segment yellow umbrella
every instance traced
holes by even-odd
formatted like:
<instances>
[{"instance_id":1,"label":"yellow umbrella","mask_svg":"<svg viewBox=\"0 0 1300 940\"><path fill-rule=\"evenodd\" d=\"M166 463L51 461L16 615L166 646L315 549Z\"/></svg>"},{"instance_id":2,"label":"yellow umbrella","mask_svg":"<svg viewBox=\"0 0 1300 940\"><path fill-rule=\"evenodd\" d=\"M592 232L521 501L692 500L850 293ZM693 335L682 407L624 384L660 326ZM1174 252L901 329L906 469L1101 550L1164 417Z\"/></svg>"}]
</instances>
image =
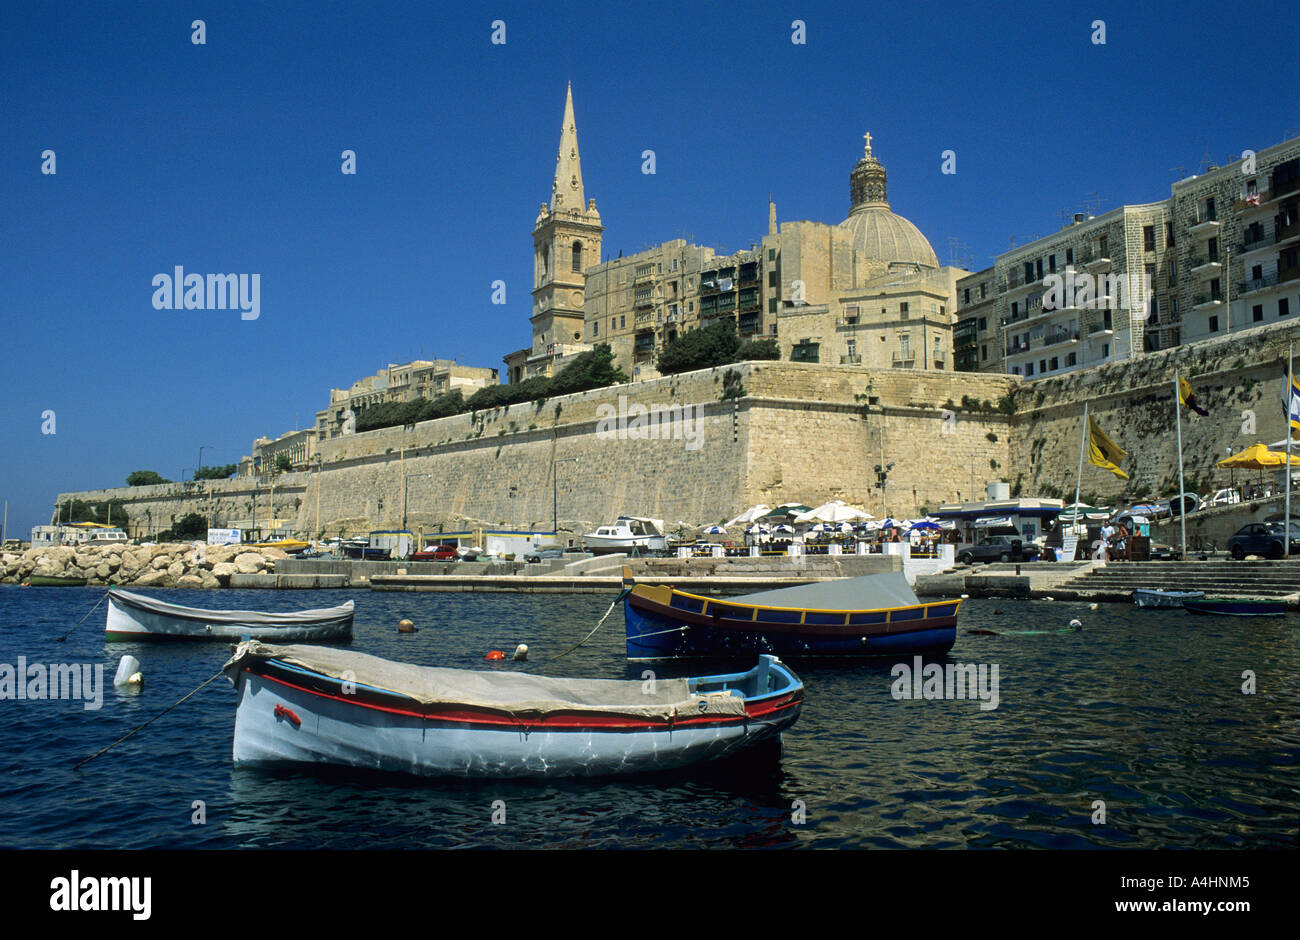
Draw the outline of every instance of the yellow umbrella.
<instances>
[{"instance_id":1,"label":"yellow umbrella","mask_svg":"<svg viewBox=\"0 0 1300 940\"><path fill-rule=\"evenodd\" d=\"M1286 463L1286 454L1282 452L1271 451L1262 443L1256 443L1245 450L1218 462L1218 466L1223 467L1264 470L1283 467ZM1300 454L1292 454L1291 459L1292 466L1300 466Z\"/></svg>"}]
</instances>

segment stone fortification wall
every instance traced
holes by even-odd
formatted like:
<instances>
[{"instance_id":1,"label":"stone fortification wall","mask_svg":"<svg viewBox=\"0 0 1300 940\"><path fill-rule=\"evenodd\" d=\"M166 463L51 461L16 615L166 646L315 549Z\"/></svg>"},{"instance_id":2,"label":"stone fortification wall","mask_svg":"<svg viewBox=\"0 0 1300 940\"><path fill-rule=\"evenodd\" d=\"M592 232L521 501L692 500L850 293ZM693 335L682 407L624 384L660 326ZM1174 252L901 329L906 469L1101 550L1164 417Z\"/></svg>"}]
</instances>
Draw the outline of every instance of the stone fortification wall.
<instances>
[{"instance_id":1,"label":"stone fortification wall","mask_svg":"<svg viewBox=\"0 0 1300 940\"><path fill-rule=\"evenodd\" d=\"M1084 462L1081 490L1083 501L1108 505L1177 493L1177 451L1174 394L1175 368L1189 381L1199 404L1211 411L1205 418L1183 409L1182 420L1185 490L1204 495L1214 489L1257 478L1257 472L1217 468L1216 462L1261 440L1266 444L1285 439L1282 370L1289 338L1300 338L1300 330L1235 334L1220 340L1149 354L1137 360L1027 384L1014 396L1017 410L1011 458L1013 488L1018 482L1025 495L1063 495L1068 503L1074 499L1085 400L1104 431L1131 455L1121 465L1131 476L1130 482Z\"/></svg>"},{"instance_id":2,"label":"stone fortification wall","mask_svg":"<svg viewBox=\"0 0 1300 940\"><path fill-rule=\"evenodd\" d=\"M562 538L625 513L699 525L723 520L756 502L817 504L833 497L901 517L982 490L985 481L1006 478L1011 446L1011 418L996 411L996 402L1019 383L1009 376L862 369L770 362L718 368L319 442L320 470L276 476L274 516L292 519L297 534L351 534L402 525L427 531L471 525L549 530L557 508ZM126 499L133 526L147 522L156 530L195 510L221 526L252 518L254 497L262 524L270 515L268 478L98 490L64 495L92 501ZM885 501L874 483L882 446L885 461L895 463ZM730 371L746 393L735 400L720 401Z\"/></svg>"}]
</instances>

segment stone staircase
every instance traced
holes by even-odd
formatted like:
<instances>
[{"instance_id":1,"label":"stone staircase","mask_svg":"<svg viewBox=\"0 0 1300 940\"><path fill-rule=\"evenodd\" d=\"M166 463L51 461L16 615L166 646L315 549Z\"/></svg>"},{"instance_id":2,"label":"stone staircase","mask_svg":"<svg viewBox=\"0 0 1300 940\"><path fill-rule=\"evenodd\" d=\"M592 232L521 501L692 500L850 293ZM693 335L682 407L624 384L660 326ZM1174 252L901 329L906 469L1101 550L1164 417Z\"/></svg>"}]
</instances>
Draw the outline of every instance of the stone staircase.
<instances>
[{"instance_id":1,"label":"stone staircase","mask_svg":"<svg viewBox=\"0 0 1300 940\"><path fill-rule=\"evenodd\" d=\"M1239 561L1221 560L1170 562L1112 562L1065 581L1056 588L1055 596L1066 597L1075 592L1082 598L1122 600L1138 588L1172 590L1203 591L1208 596L1242 596L1268 598L1280 598L1300 593L1300 559L1271 561Z\"/></svg>"}]
</instances>

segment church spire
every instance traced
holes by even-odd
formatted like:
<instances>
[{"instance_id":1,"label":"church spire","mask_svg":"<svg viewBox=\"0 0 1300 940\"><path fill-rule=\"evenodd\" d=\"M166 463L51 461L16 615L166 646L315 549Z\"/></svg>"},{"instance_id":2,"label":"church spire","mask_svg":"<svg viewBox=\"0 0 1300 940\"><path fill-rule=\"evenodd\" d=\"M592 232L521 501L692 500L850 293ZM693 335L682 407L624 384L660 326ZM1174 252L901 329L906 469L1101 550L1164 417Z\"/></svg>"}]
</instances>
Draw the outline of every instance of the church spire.
<instances>
[{"instance_id":1,"label":"church spire","mask_svg":"<svg viewBox=\"0 0 1300 940\"><path fill-rule=\"evenodd\" d=\"M571 82L566 93L564 116L551 202L551 211L584 211L585 202L572 97Z\"/></svg>"}]
</instances>

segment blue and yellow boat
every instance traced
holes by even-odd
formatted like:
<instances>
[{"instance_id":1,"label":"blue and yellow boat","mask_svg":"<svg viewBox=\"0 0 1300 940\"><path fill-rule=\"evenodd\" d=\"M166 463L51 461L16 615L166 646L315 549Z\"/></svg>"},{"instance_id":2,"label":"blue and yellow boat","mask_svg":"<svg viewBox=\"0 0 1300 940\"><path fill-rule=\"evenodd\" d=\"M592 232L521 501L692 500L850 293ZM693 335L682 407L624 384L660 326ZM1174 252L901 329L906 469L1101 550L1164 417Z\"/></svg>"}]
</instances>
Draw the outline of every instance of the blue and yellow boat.
<instances>
[{"instance_id":1,"label":"blue and yellow boat","mask_svg":"<svg viewBox=\"0 0 1300 940\"><path fill-rule=\"evenodd\" d=\"M769 654L792 659L808 657L850 658L944 653L954 645L960 599L921 604L901 573L893 572L765 591L734 598L705 597L664 585L632 584L624 589L627 657L632 661L687 658L716 658Z\"/></svg>"}]
</instances>

